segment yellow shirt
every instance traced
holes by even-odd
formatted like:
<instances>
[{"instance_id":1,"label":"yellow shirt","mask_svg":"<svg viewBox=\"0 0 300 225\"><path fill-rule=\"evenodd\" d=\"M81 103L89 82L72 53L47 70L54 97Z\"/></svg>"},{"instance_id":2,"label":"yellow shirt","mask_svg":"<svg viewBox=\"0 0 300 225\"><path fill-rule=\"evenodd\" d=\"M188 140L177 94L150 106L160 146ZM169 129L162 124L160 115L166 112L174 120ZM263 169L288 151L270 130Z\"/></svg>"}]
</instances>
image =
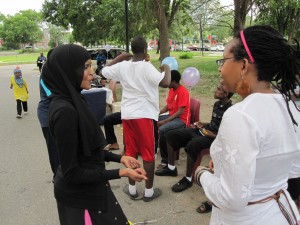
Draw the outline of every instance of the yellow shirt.
<instances>
[{"instance_id":1,"label":"yellow shirt","mask_svg":"<svg viewBox=\"0 0 300 225\"><path fill-rule=\"evenodd\" d=\"M10 82L13 87L14 95L16 100L27 101L28 98L27 85L26 81L23 77L23 87L21 88L19 87L14 78L14 77L13 75L10 79Z\"/></svg>"}]
</instances>

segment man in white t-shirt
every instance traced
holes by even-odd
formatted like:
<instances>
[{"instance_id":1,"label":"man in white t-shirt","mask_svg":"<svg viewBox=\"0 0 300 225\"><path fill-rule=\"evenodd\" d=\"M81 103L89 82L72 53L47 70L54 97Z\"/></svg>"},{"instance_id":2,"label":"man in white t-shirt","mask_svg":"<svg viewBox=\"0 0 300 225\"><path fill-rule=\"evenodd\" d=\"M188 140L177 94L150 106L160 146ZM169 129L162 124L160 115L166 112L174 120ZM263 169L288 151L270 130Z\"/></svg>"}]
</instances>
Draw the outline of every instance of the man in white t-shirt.
<instances>
[{"instance_id":1,"label":"man in white t-shirt","mask_svg":"<svg viewBox=\"0 0 300 225\"><path fill-rule=\"evenodd\" d=\"M144 202L148 202L161 195L161 190L153 187L155 160L155 134L157 134L157 122L159 114L159 86L167 88L170 84L171 76L169 65L163 65L160 69L164 72L159 72L151 63L143 61L147 53L147 41L142 37L134 37L131 42L131 47L133 55L125 52L113 59L102 71L102 75L107 78L115 80L120 82L122 86L122 102L121 106L122 114L121 114L124 133L124 142L126 146L126 155L137 158L139 154L142 158L145 171L146 171L148 180L146 182L145 193L143 197ZM124 186L124 192L134 199L139 198L134 181L129 180L129 185Z\"/></svg>"}]
</instances>

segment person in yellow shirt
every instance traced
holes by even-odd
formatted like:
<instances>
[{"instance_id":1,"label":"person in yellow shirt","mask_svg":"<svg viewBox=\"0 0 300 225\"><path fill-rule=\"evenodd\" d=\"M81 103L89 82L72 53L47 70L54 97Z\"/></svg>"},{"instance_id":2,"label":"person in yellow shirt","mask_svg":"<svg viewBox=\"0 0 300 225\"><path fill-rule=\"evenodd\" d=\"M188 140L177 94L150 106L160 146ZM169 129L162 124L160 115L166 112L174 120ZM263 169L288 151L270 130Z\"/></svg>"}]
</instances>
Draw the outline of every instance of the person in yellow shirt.
<instances>
[{"instance_id":1,"label":"person in yellow shirt","mask_svg":"<svg viewBox=\"0 0 300 225\"><path fill-rule=\"evenodd\" d=\"M22 73L19 66L14 69L14 77L13 75L10 79L10 89L13 89L15 98L17 103L17 117L15 118L22 118L22 108L23 106L24 114L27 114L28 110L28 106L27 102L28 96L28 89L26 81L22 76Z\"/></svg>"}]
</instances>

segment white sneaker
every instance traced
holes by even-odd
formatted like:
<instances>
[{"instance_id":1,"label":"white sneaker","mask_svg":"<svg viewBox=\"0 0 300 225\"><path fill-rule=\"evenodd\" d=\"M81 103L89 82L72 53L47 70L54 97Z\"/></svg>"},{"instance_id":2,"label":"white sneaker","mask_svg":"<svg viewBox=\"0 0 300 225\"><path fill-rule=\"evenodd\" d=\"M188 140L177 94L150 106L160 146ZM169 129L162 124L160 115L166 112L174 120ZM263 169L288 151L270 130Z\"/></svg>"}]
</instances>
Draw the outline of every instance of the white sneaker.
<instances>
[{"instance_id":1,"label":"white sneaker","mask_svg":"<svg viewBox=\"0 0 300 225\"><path fill-rule=\"evenodd\" d=\"M22 118L22 116L18 114L16 117L17 118Z\"/></svg>"},{"instance_id":2,"label":"white sneaker","mask_svg":"<svg viewBox=\"0 0 300 225\"><path fill-rule=\"evenodd\" d=\"M22 114L27 115L28 113L28 111L24 111L24 113Z\"/></svg>"}]
</instances>

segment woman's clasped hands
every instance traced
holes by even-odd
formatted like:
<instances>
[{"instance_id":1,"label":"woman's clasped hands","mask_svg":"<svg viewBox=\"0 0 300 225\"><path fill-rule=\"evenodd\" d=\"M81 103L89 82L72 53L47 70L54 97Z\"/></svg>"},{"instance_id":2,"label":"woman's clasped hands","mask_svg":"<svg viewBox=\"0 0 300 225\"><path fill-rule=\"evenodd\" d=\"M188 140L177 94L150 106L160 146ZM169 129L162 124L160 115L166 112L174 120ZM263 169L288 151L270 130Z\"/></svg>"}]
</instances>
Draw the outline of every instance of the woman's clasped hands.
<instances>
[{"instance_id":1,"label":"woman's clasped hands","mask_svg":"<svg viewBox=\"0 0 300 225\"><path fill-rule=\"evenodd\" d=\"M133 180L136 181L140 182L143 180L147 180L146 173L144 169L140 168L141 164L138 160L132 157L128 156L122 156L120 163L121 162L127 168L123 169L120 169L119 175L121 176L119 177L128 177Z\"/></svg>"}]
</instances>

